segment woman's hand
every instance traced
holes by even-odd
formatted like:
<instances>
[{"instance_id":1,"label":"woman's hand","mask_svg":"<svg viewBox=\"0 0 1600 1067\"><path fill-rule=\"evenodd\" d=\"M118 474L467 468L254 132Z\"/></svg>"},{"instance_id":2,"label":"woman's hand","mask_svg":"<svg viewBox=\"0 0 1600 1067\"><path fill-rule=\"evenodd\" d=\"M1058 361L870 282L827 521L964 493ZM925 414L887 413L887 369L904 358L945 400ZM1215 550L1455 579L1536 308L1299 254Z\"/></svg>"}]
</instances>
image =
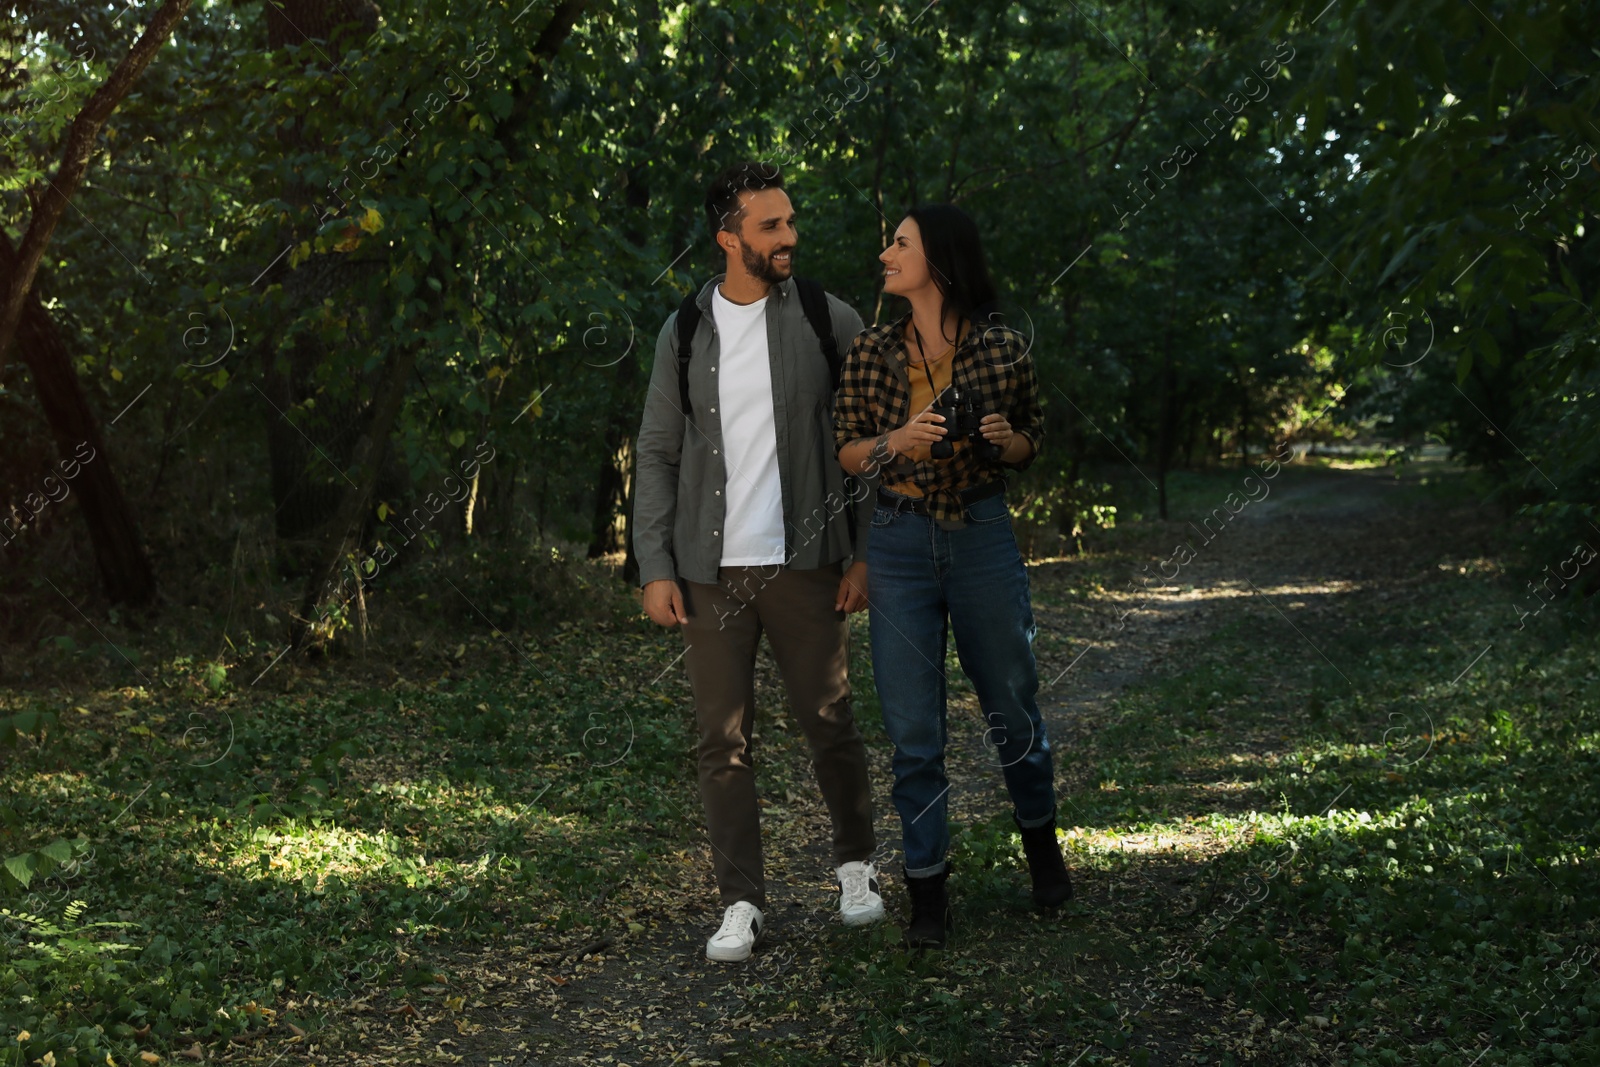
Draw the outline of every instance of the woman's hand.
<instances>
[{"instance_id":1,"label":"woman's hand","mask_svg":"<svg viewBox=\"0 0 1600 1067\"><path fill-rule=\"evenodd\" d=\"M902 455L922 445L929 445L944 438L947 432L943 425L944 417L933 413L933 405L928 406L905 424L888 435L888 442L891 452L895 455Z\"/></svg>"},{"instance_id":2,"label":"woman's hand","mask_svg":"<svg viewBox=\"0 0 1600 1067\"><path fill-rule=\"evenodd\" d=\"M934 406L930 405L903 426L877 437L860 438L847 444L839 451L838 458L843 469L848 473L877 477L890 460L920 445L928 445L943 438L948 430L942 425L943 417L933 413ZM874 449L880 440L884 443L888 456L874 456Z\"/></svg>"},{"instance_id":3,"label":"woman's hand","mask_svg":"<svg viewBox=\"0 0 1600 1067\"><path fill-rule=\"evenodd\" d=\"M997 413L992 413L982 417L980 421L980 431L988 442L997 446L1003 451L1009 446L1015 434L1009 422L1004 415Z\"/></svg>"},{"instance_id":4,"label":"woman's hand","mask_svg":"<svg viewBox=\"0 0 1600 1067\"><path fill-rule=\"evenodd\" d=\"M991 413L980 419L980 431L986 441L1000 448L1002 462L1014 464L1020 462L1031 454L1033 443L1024 435L1015 433L1006 417L998 413Z\"/></svg>"}]
</instances>

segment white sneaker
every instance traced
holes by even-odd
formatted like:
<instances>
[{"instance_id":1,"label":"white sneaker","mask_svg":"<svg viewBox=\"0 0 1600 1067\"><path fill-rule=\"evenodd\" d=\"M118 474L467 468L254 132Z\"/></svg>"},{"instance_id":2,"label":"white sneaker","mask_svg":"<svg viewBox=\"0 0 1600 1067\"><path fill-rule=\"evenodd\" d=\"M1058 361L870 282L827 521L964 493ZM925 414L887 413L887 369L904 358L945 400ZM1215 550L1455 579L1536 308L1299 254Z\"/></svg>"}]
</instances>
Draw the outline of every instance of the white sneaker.
<instances>
[{"instance_id":1,"label":"white sneaker","mask_svg":"<svg viewBox=\"0 0 1600 1067\"><path fill-rule=\"evenodd\" d=\"M706 959L717 962L742 962L750 957L753 947L760 939L764 924L761 912L754 904L740 900L726 909L721 927L707 942Z\"/></svg>"},{"instance_id":2,"label":"white sneaker","mask_svg":"<svg viewBox=\"0 0 1600 1067\"><path fill-rule=\"evenodd\" d=\"M840 901L840 911L843 922L850 926L866 925L885 919L885 908L879 889L876 870L871 862L853 861L837 868L838 881L841 888Z\"/></svg>"}]
</instances>

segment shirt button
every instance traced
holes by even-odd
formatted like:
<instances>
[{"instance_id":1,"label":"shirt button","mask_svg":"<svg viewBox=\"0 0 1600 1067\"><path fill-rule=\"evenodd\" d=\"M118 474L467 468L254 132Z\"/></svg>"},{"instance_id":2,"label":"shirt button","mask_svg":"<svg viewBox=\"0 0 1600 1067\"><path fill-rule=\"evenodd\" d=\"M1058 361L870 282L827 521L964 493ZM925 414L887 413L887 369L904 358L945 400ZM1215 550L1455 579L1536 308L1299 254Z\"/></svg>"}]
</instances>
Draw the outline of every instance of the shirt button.
<instances>
[{"instance_id":1,"label":"shirt button","mask_svg":"<svg viewBox=\"0 0 1600 1067\"><path fill-rule=\"evenodd\" d=\"M713 455L718 455L719 453L717 449L713 449Z\"/></svg>"},{"instance_id":2,"label":"shirt button","mask_svg":"<svg viewBox=\"0 0 1600 1067\"><path fill-rule=\"evenodd\" d=\"M712 535L715 537L719 536L719 531L714 530Z\"/></svg>"},{"instance_id":3,"label":"shirt button","mask_svg":"<svg viewBox=\"0 0 1600 1067\"><path fill-rule=\"evenodd\" d=\"M722 494L720 490L717 490L713 492L715 496L721 496Z\"/></svg>"},{"instance_id":4,"label":"shirt button","mask_svg":"<svg viewBox=\"0 0 1600 1067\"><path fill-rule=\"evenodd\" d=\"M714 407L712 407L708 410L712 413L715 413L717 409Z\"/></svg>"},{"instance_id":5,"label":"shirt button","mask_svg":"<svg viewBox=\"0 0 1600 1067\"><path fill-rule=\"evenodd\" d=\"M711 369L711 373L716 373L718 367L714 366Z\"/></svg>"}]
</instances>

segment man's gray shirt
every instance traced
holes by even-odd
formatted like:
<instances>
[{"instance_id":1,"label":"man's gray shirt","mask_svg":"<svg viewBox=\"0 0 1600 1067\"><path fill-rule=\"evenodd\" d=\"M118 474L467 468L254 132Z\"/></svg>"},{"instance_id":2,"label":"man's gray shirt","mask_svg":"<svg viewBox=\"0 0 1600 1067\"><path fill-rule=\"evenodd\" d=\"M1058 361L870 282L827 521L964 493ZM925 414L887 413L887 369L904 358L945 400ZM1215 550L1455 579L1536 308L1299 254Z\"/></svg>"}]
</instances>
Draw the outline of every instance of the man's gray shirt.
<instances>
[{"instance_id":1,"label":"man's gray shirt","mask_svg":"<svg viewBox=\"0 0 1600 1067\"><path fill-rule=\"evenodd\" d=\"M702 313L688 368L690 419L681 411L675 311L658 336L651 379L638 438L633 534L641 586L655 580L680 578L703 584L716 584L721 560L728 470L740 461L724 452L716 373L722 353L710 302L721 275L703 287L695 300ZM785 567L813 570L852 557L863 561L873 502L870 484L857 478L849 490L837 459L832 428L833 382L818 339L805 317L793 279L772 286L765 311L785 537ZM864 326L854 309L830 294L827 298L834 337L842 358Z\"/></svg>"}]
</instances>

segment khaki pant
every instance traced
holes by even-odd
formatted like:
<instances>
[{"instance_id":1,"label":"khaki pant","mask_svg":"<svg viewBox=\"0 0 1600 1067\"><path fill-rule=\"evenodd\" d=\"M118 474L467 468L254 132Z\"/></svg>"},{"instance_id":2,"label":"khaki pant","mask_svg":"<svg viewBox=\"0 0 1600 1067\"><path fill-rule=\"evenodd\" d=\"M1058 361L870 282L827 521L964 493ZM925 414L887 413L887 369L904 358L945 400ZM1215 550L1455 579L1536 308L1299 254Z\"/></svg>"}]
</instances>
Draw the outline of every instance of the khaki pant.
<instances>
[{"instance_id":1,"label":"khaki pant","mask_svg":"<svg viewBox=\"0 0 1600 1067\"><path fill-rule=\"evenodd\" d=\"M848 624L834 606L842 568L835 564L816 570L788 570L775 566L721 568L718 586L684 581L686 662L696 705L699 785L713 851L715 872L723 907L742 900L766 908L761 839L751 736L755 709L754 668L759 638L764 631L786 687L792 713L808 740L815 776L831 816L834 865L868 859L875 847L864 744L852 713L848 675Z\"/></svg>"}]
</instances>

